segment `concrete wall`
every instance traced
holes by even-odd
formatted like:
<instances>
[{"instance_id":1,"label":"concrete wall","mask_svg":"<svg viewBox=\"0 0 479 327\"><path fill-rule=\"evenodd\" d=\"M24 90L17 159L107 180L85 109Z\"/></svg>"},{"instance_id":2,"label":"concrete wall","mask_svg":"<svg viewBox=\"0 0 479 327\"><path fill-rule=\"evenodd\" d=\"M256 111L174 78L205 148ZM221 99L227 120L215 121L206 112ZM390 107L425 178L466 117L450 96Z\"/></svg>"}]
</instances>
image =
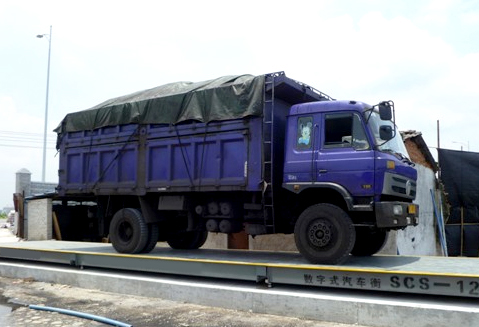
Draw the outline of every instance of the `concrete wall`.
<instances>
[{"instance_id":1,"label":"concrete wall","mask_svg":"<svg viewBox=\"0 0 479 327\"><path fill-rule=\"evenodd\" d=\"M31 182L30 191L31 189L31 195L40 195L42 194L55 192L55 189L58 185L58 183L35 182L34 182Z\"/></svg>"},{"instance_id":2,"label":"concrete wall","mask_svg":"<svg viewBox=\"0 0 479 327\"><path fill-rule=\"evenodd\" d=\"M45 240L52 239L52 203L51 199L39 199L35 200L29 200L27 204L28 215L27 216L27 228L26 239L30 241Z\"/></svg>"},{"instance_id":3,"label":"concrete wall","mask_svg":"<svg viewBox=\"0 0 479 327\"><path fill-rule=\"evenodd\" d=\"M298 251L296 247L293 234L276 234L272 235L259 235L255 237L249 237L249 245L251 250L256 250L279 251Z\"/></svg>"},{"instance_id":4,"label":"concrete wall","mask_svg":"<svg viewBox=\"0 0 479 327\"><path fill-rule=\"evenodd\" d=\"M418 255L430 255L434 256L442 254L436 234L437 227L434 216L434 210L430 192L431 188L435 192L436 179L433 170L416 163L416 168L418 172L417 193L415 203L419 204L419 225L414 227L408 227L404 230L394 231L390 232L387 244L381 252L383 254Z\"/></svg>"},{"instance_id":5,"label":"concrete wall","mask_svg":"<svg viewBox=\"0 0 479 327\"><path fill-rule=\"evenodd\" d=\"M208 232L208 237L206 242L202 247L202 248L209 249L227 249L228 245L228 236L227 234L219 233L214 233L210 232L209 234Z\"/></svg>"},{"instance_id":6,"label":"concrete wall","mask_svg":"<svg viewBox=\"0 0 479 327\"><path fill-rule=\"evenodd\" d=\"M16 174L16 180L15 193L19 193L27 197L34 195L39 195L41 194L54 192L58 184L56 183L37 182L31 181L31 172L24 168L21 168Z\"/></svg>"},{"instance_id":7,"label":"concrete wall","mask_svg":"<svg viewBox=\"0 0 479 327\"><path fill-rule=\"evenodd\" d=\"M436 183L434 172L430 169L416 163L416 168L418 172L418 188L415 203L419 204L419 225L415 227L409 227L404 230L397 232L397 245L399 254L404 255L442 255L438 250L438 241L436 235L437 225L435 221L433 204L430 191L432 189L435 195Z\"/></svg>"}]
</instances>

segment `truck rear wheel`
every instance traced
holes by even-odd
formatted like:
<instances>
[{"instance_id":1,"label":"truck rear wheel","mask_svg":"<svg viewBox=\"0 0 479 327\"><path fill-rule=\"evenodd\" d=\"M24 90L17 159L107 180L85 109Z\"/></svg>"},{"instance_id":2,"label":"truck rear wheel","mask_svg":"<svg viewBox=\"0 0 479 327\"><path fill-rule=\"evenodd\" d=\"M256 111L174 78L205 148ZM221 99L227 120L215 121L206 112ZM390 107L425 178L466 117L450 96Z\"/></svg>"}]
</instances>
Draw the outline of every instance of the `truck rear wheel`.
<instances>
[{"instance_id":1,"label":"truck rear wheel","mask_svg":"<svg viewBox=\"0 0 479 327\"><path fill-rule=\"evenodd\" d=\"M148 234L148 240L146 244L144 249L140 252L144 253L148 253L152 251L156 246L158 242L159 238L159 228L158 224L154 223L150 224L147 224Z\"/></svg>"},{"instance_id":2,"label":"truck rear wheel","mask_svg":"<svg viewBox=\"0 0 479 327\"><path fill-rule=\"evenodd\" d=\"M207 239L208 233L207 231L182 231L184 232L179 232L169 238L167 242L171 248L176 249L197 249L201 247L205 243Z\"/></svg>"},{"instance_id":3,"label":"truck rear wheel","mask_svg":"<svg viewBox=\"0 0 479 327\"><path fill-rule=\"evenodd\" d=\"M356 239L355 244L351 252L352 255L357 256L370 256L380 251L383 247L387 241L388 232L374 228L364 227L356 227Z\"/></svg>"},{"instance_id":4,"label":"truck rear wheel","mask_svg":"<svg viewBox=\"0 0 479 327\"><path fill-rule=\"evenodd\" d=\"M338 207L330 204L317 204L307 208L299 217L296 223L294 232L296 245L301 254L309 261L316 264L339 264L345 261L350 253L355 243L355 229L352 221L345 211Z\"/></svg>"},{"instance_id":5,"label":"truck rear wheel","mask_svg":"<svg viewBox=\"0 0 479 327\"><path fill-rule=\"evenodd\" d=\"M116 212L112 219L109 231L112 244L116 251L122 253L140 253L145 247L148 240L148 229L146 224L140 211L132 208L125 208Z\"/></svg>"}]
</instances>

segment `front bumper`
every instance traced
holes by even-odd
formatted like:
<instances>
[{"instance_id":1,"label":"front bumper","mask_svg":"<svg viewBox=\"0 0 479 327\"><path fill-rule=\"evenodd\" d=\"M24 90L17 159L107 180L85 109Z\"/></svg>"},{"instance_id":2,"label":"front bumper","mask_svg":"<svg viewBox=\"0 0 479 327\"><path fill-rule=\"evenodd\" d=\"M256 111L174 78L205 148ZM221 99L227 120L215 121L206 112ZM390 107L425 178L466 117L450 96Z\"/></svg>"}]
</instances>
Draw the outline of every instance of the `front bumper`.
<instances>
[{"instance_id":1,"label":"front bumper","mask_svg":"<svg viewBox=\"0 0 479 327\"><path fill-rule=\"evenodd\" d=\"M419 222L419 207L417 204L401 202L377 202L375 206L376 223L378 228L395 229L400 229L404 228L408 226L416 226Z\"/></svg>"}]
</instances>

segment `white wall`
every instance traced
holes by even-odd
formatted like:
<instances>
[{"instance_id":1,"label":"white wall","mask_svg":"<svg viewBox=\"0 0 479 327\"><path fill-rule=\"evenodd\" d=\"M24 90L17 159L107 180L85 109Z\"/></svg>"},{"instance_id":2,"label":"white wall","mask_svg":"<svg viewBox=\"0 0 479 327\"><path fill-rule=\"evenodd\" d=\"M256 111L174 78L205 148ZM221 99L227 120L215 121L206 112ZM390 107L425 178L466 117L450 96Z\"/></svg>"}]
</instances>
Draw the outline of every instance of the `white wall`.
<instances>
[{"instance_id":1,"label":"white wall","mask_svg":"<svg viewBox=\"0 0 479 327\"><path fill-rule=\"evenodd\" d=\"M404 230L398 231L396 236L397 250L400 255L441 255L437 248L438 243L436 230L437 226L435 220L433 203L430 190L432 189L435 195L435 176L432 170L416 163L416 168L418 172L417 193L415 203L419 204L419 225L414 227L409 227Z\"/></svg>"}]
</instances>

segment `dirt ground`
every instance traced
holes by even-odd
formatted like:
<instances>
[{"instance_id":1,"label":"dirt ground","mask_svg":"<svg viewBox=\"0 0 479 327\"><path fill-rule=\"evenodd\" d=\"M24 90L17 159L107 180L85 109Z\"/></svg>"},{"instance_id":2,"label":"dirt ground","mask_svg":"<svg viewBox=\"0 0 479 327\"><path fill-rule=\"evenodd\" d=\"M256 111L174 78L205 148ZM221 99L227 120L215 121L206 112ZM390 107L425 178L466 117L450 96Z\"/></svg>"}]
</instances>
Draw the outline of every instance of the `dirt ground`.
<instances>
[{"instance_id":1,"label":"dirt ground","mask_svg":"<svg viewBox=\"0 0 479 327\"><path fill-rule=\"evenodd\" d=\"M222 309L164 300L160 299L135 296L126 296L118 294L34 281L27 279L13 279L0 277L0 308L12 310L10 313L0 309L0 326L9 327L38 326L77 326L107 326L103 324L84 319L51 312L39 311L27 308L29 304L67 309L105 317L116 320L135 326L148 326L168 327L179 326L183 327L192 326L222 326L226 327L255 326L275 326L342 327L351 326L341 324L304 320L293 318Z\"/></svg>"}]
</instances>

